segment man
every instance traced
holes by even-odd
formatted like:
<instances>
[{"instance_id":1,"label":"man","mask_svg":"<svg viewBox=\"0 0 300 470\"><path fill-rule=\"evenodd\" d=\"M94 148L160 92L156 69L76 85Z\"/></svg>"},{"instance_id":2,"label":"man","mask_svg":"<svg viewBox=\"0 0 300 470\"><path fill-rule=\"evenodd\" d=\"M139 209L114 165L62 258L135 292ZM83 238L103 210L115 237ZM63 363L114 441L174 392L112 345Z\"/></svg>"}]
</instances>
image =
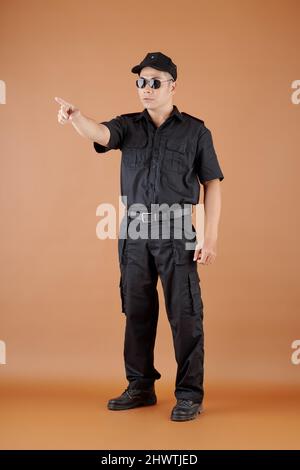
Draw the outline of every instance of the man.
<instances>
[{"instance_id":1,"label":"man","mask_svg":"<svg viewBox=\"0 0 300 470\"><path fill-rule=\"evenodd\" d=\"M62 105L57 117L61 125L70 120L79 134L93 141L95 150L100 154L113 149L122 149L121 176L121 193L126 209L126 219L122 221L123 235L119 237L120 291L122 310L126 317L124 352L125 367L128 386L121 395L108 401L109 410L121 410L157 404L154 382L162 376L154 367L154 349L159 308L157 285L158 275L162 282L166 309L172 332L177 368L175 390L176 404L173 408L170 416L173 421L184 421L194 419L203 409L204 334L203 329L203 305L196 262L206 265L211 264L215 259L221 204L220 182L224 179L214 148L211 133L202 120L181 111L173 103L177 82L177 67L169 57L160 52L149 52L141 62L130 70L139 77L136 81L138 95L144 108L142 112L122 114L110 120L98 123L82 114L79 109L59 98L55 100ZM199 248L194 227L191 223L191 207L199 202L200 183L204 186L205 225L203 247ZM149 237L149 227L155 226L158 231L168 225L171 231L170 237ZM136 238L129 232L132 224L138 222L147 236ZM179 228L181 237L178 237L178 221L188 222L192 230L183 233ZM188 242L192 243L192 250L186 248ZM165 210L156 210L161 204Z\"/></svg>"}]
</instances>

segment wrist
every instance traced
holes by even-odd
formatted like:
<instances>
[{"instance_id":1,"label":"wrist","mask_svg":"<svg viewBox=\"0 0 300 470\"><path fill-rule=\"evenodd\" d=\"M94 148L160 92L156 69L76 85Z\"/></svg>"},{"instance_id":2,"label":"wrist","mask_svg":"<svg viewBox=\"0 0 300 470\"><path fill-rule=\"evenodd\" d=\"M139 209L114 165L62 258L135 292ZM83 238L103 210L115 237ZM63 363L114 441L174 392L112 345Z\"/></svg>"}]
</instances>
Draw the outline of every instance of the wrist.
<instances>
[{"instance_id":1,"label":"wrist","mask_svg":"<svg viewBox=\"0 0 300 470\"><path fill-rule=\"evenodd\" d=\"M70 120L75 121L76 123L76 121L81 115L81 114L80 110L76 108L76 109L73 110L70 115Z\"/></svg>"},{"instance_id":2,"label":"wrist","mask_svg":"<svg viewBox=\"0 0 300 470\"><path fill-rule=\"evenodd\" d=\"M217 233L212 234L210 233L206 233L208 234L204 234L204 240L207 241L216 242L218 238L218 237Z\"/></svg>"}]
</instances>

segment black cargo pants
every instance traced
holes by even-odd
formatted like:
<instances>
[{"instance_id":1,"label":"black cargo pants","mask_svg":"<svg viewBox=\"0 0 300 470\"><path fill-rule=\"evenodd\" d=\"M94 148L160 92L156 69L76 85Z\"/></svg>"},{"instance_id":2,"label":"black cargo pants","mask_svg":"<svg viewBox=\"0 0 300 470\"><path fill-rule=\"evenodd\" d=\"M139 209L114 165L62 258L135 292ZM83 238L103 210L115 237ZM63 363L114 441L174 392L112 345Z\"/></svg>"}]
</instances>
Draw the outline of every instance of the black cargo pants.
<instances>
[{"instance_id":1,"label":"black cargo pants","mask_svg":"<svg viewBox=\"0 0 300 470\"><path fill-rule=\"evenodd\" d=\"M176 220L176 228L173 220L141 223L142 231L148 237L133 239L128 228L132 221L125 213L122 223L118 244L120 271L120 291L122 310L126 317L124 348L124 356L126 375L130 388L148 389L162 376L154 367L154 350L159 310L159 301L157 289L158 274L162 283L166 310L172 333L177 369L174 397L188 399L201 403L204 396L203 383L204 355L203 306L196 261L193 261L194 248L197 242L196 232L190 216L181 216L182 230ZM159 231L159 239L151 238L151 224ZM169 238L162 238L163 226L169 224ZM184 230L184 218L188 219L189 231Z\"/></svg>"}]
</instances>

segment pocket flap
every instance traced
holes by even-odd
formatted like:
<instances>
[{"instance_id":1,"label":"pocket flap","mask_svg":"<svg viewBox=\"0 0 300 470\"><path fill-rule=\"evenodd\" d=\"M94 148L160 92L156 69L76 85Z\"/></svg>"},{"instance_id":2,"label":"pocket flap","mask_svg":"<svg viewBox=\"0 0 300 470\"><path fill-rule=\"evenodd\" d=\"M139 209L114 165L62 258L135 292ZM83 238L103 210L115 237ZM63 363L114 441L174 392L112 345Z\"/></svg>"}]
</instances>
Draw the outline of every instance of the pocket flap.
<instances>
[{"instance_id":1,"label":"pocket flap","mask_svg":"<svg viewBox=\"0 0 300 470\"><path fill-rule=\"evenodd\" d=\"M181 153L185 153L186 147L186 142L185 142L182 140L167 140L166 143L166 148L175 152Z\"/></svg>"},{"instance_id":2,"label":"pocket flap","mask_svg":"<svg viewBox=\"0 0 300 470\"><path fill-rule=\"evenodd\" d=\"M199 284L200 280L199 275L197 270L195 271L193 271L189 272L189 276L190 288L192 293L195 294L199 293L200 288Z\"/></svg>"}]
</instances>

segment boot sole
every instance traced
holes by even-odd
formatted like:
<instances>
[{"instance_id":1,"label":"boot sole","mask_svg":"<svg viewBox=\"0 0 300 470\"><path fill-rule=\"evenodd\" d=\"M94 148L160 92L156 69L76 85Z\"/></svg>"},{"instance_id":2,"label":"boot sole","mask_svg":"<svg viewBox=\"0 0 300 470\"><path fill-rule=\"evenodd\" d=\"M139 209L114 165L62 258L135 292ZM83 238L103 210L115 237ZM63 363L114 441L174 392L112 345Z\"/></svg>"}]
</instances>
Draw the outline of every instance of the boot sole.
<instances>
[{"instance_id":1,"label":"boot sole","mask_svg":"<svg viewBox=\"0 0 300 470\"><path fill-rule=\"evenodd\" d=\"M136 408L138 407L149 406L155 405L157 403L157 399L149 401L147 401L138 403L138 404L127 405L123 405L115 404L108 403L107 408L110 410L124 410Z\"/></svg>"}]
</instances>

